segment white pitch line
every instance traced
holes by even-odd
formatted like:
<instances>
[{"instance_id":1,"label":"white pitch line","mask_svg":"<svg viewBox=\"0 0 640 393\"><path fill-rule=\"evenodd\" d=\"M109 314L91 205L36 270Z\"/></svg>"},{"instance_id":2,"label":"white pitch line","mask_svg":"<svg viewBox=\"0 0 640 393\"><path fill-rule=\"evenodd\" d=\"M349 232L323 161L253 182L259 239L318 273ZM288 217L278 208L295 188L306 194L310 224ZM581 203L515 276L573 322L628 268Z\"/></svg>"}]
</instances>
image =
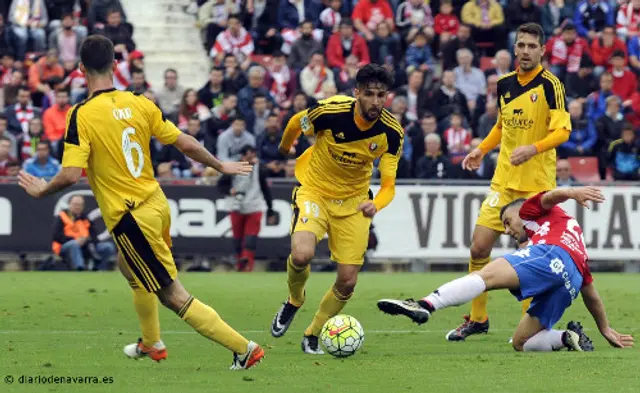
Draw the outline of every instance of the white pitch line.
<instances>
[{"instance_id":1,"label":"white pitch line","mask_svg":"<svg viewBox=\"0 0 640 393\"><path fill-rule=\"evenodd\" d=\"M126 335L135 335L141 333L136 331L108 331L86 330L0 330L1 335L39 334L46 335L101 335L105 334ZM450 330L365 330L365 334L446 334ZM191 330L178 331L165 330L160 333L166 335L196 334ZM269 330L241 330L240 333L247 334L270 334ZM515 329L491 329L491 332L504 333L512 333L516 330ZM287 333L302 334L304 331L289 331ZM593 331L594 329L585 328L584 331ZM635 331L635 329L622 329L625 331Z\"/></svg>"}]
</instances>

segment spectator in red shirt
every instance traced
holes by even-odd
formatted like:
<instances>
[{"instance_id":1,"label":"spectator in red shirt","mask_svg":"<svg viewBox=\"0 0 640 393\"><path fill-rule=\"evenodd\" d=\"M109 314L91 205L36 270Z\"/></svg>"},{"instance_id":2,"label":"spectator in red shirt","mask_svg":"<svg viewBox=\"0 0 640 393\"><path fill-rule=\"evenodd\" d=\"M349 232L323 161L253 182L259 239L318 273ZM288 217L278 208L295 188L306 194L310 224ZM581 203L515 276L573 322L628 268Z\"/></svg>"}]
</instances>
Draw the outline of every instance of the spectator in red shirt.
<instances>
[{"instance_id":1,"label":"spectator in red shirt","mask_svg":"<svg viewBox=\"0 0 640 393\"><path fill-rule=\"evenodd\" d=\"M434 25L435 34L439 35L439 43L440 47L456 35L460 26L460 22L457 16L453 12L453 6L451 0L443 0L440 6L440 12L435 16Z\"/></svg>"},{"instance_id":2,"label":"spectator in red shirt","mask_svg":"<svg viewBox=\"0 0 640 393\"><path fill-rule=\"evenodd\" d=\"M549 62L549 70L562 81L564 81L566 73L574 73L579 71L581 59L584 53L590 54L588 42L583 38L578 36L575 25L571 22L567 22L563 27L561 35L553 37L545 44L545 56Z\"/></svg>"},{"instance_id":3,"label":"spectator in red shirt","mask_svg":"<svg viewBox=\"0 0 640 393\"><path fill-rule=\"evenodd\" d=\"M328 66L339 70L333 72L336 73L344 66L345 60L348 56L353 54L358 58L360 66L370 63L369 49L365 40L359 34L354 34L353 22L349 19L345 19L340 22L340 27L339 32L334 33L330 38L327 45L326 54L328 62Z\"/></svg>"},{"instance_id":4,"label":"spectator in red shirt","mask_svg":"<svg viewBox=\"0 0 640 393\"><path fill-rule=\"evenodd\" d=\"M383 21L386 21L393 31L394 29L393 12L389 4L388 0L360 0L356 5L353 11L352 18L356 28L368 41L372 41L375 37L374 33L378 24Z\"/></svg>"},{"instance_id":5,"label":"spectator in red shirt","mask_svg":"<svg viewBox=\"0 0 640 393\"><path fill-rule=\"evenodd\" d=\"M631 105L630 97L637 89L637 78L635 74L626 68L625 63L625 52L618 50L613 52L610 62L612 66L613 84L612 92L623 100L623 106L626 108Z\"/></svg>"},{"instance_id":6,"label":"spectator in red shirt","mask_svg":"<svg viewBox=\"0 0 640 393\"><path fill-rule=\"evenodd\" d=\"M57 142L61 140L65 133L66 127L66 116L71 106L69 104L69 91L66 89L60 89L56 91L56 105L50 107L44 112L43 117L44 134L49 141L54 145L57 145ZM57 151L55 146L53 151Z\"/></svg>"},{"instance_id":7,"label":"spectator in red shirt","mask_svg":"<svg viewBox=\"0 0 640 393\"><path fill-rule=\"evenodd\" d=\"M624 59L625 61L625 67L627 62L626 53L626 46L623 41L616 37L614 26L608 26L603 29L601 36L591 42L591 57L595 66L594 73L597 77L606 70L611 71L611 65L609 61L614 51L622 51L625 55Z\"/></svg>"}]
</instances>

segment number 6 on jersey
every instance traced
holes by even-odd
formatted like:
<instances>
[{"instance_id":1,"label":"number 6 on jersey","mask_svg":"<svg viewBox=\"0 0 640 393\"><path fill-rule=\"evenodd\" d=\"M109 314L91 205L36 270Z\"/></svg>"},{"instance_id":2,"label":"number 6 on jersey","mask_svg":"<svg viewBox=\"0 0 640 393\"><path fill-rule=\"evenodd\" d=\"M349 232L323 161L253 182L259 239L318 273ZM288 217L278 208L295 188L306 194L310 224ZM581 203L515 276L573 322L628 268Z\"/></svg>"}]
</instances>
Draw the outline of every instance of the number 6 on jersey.
<instances>
[{"instance_id":1,"label":"number 6 on jersey","mask_svg":"<svg viewBox=\"0 0 640 393\"><path fill-rule=\"evenodd\" d=\"M129 171L134 178L139 178L142 172L144 164L144 156L143 151L139 143L135 142L130 139L130 135L135 135L135 130L133 127L129 127L124 129L122 135L122 148L124 156L126 161L127 167ZM132 153L132 149L136 151L138 156L138 163L136 168Z\"/></svg>"}]
</instances>

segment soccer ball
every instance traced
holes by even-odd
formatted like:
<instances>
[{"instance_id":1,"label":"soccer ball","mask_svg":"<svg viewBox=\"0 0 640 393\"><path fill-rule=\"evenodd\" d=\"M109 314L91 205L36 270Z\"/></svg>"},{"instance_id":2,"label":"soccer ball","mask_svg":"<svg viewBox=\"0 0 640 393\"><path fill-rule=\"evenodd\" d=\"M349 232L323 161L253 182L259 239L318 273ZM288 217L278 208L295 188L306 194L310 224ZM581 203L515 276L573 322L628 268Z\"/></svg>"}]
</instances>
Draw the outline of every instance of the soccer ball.
<instances>
[{"instance_id":1,"label":"soccer ball","mask_svg":"<svg viewBox=\"0 0 640 393\"><path fill-rule=\"evenodd\" d=\"M352 355L361 347L364 340L364 332L362 327L358 321L353 317L348 315L337 315L326 322L322 329L320 337L323 346L328 353L336 357L347 357Z\"/></svg>"}]
</instances>

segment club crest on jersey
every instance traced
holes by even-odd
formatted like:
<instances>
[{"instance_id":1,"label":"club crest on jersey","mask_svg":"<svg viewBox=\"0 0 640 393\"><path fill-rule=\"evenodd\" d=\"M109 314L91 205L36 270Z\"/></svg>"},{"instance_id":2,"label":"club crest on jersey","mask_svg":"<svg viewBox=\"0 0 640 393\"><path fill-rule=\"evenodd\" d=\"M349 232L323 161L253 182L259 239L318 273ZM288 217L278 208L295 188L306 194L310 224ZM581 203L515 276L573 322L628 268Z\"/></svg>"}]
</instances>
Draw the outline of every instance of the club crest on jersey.
<instances>
[{"instance_id":1,"label":"club crest on jersey","mask_svg":"<svg viewBox=\"0 0 640 393\"><path fill-rule=\"evenodd\" d=\"M306 224L308 222L308 218L306 217L301 217L300 220L303 224Z\"/></svg>"},{"instance_id":2,"label":"club crest on jersey","mask_svg":"<svg viewBox=\"0 0 640 393\"><path fill-rule=\"evenodd\" d=\"M534 103L537 101L538 97L539 96L535 93L532 93L530 96L531 101Z\"/></svg>"},{"instance_id":3,"label":"club crest on jersey","mask_svg":"<svg viewBox=\"0 0 640 393\"><path fill-rule=\"evenodd\" d=\"M341 139L341 140L345 139L345 136L343 132L340 132L335 135L335 136L337 139Z\"/></svg>"},{"instance_id":4,"label":"club crest on jersey","mask_svg":"<svg viewBox=\"0 0 640 393\"><path fill-rule=\"evenodd\" d=\"M373 142L369 144L369 150L371 151L375 151L377 149L378 145L375 143Z\"/></svg>"}]
</instances>

